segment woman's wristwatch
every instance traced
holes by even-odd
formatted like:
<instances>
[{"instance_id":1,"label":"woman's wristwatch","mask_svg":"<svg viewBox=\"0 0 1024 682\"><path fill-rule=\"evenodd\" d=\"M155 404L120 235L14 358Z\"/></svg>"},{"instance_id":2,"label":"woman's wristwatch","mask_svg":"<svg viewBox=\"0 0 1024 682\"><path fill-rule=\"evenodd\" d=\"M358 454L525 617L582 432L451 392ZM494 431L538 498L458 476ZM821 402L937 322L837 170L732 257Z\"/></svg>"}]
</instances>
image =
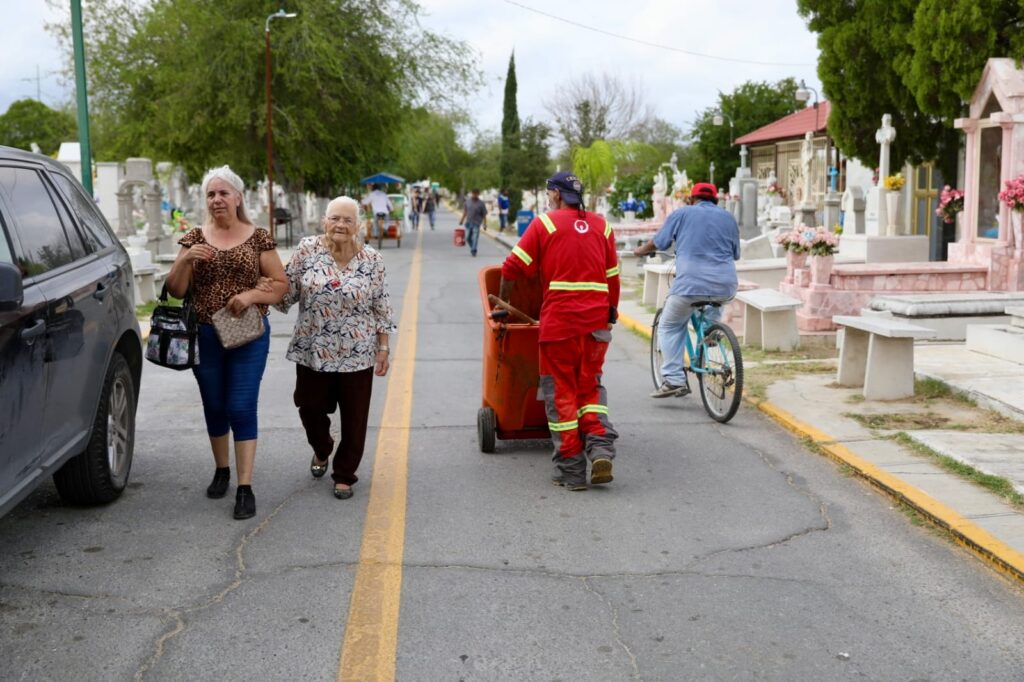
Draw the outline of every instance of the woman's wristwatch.
<instances>
[{"instance_id":1,"label":"woman's wristwatch","mask_svg":"<svg viewBox=\"0 0 1024 682\"><path fill-rule=\"evenodd\" d=\"M384 352L390 354L390 350L389 346L379 346L377 350L378 354L380 352Z\"/></svg>"}]
</instances>

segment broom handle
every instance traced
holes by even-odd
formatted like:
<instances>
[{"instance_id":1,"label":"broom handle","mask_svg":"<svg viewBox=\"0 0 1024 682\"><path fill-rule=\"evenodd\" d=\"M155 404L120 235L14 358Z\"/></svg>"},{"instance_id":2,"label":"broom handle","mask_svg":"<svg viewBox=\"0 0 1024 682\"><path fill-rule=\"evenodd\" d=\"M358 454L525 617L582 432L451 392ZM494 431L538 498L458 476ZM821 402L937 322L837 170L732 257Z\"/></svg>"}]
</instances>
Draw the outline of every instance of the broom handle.
<instances>
[{"instance_id":1,"label":"broom handle","mask_svg":"<svg viewBox=\"0 0 1024 682\"><path fill-rule=\"evenodd\" d=\"M539 322L492 294L488 294L488 299L494 306L508 311L510 313L531 325L538 325Z\"/></svg>"}]
</instances>

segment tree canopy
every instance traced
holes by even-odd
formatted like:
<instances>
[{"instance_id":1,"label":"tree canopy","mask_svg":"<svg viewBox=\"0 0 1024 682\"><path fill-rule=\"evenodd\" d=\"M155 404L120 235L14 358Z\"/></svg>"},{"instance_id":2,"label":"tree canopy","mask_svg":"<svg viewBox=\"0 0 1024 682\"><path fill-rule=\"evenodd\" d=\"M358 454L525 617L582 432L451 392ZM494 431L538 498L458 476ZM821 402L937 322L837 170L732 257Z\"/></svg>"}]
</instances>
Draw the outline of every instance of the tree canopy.
<instances>
[{"instance_id":1,"label":"tree canopy","mask_svg":"<svg viewBox=\"0 0 1024 682\"><path fill-rule=\"evenodd\" d=\"M58 150L61 142L76 139L76 121L69 112L52 109L43 103L33 99L22 99L12 103L4 114L0 116L0 144L30 151L32 142L38 144L42 153L53 156Z\"/></svg>"},{"instance_id":2,"label":"tree canopy","mask_svg":"<svg viewBox=\"0 0 1024 682\"><path fill-rule=\"evenodd\" d=\"M250 181L263 176L265 164L264 20L281 5L269 0L151 0L141 5L135 0L93 0L84 18L92 112L97 125L94 146L99 159L145 154L182 163L193 175L210 166L228 163ZM456 100L480 81L468 46L422 29L417 22L419 7L413 0L305 0L288 8L298 12L297 18L273 22L271 32L276 174L286 183L322 192L399 161L400 139L407 117L416 117L415 104L430 101L437 109Z\"/></svg>"}]
</instances>

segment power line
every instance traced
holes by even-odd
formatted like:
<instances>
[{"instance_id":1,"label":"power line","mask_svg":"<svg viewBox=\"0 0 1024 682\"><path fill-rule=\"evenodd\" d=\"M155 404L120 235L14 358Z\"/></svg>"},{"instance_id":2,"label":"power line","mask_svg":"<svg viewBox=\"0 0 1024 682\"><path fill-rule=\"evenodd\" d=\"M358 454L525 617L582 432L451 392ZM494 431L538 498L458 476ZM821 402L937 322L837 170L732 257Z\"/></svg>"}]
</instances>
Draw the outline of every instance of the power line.
<instances>
[{"instance_id":1,"label":"power line","mask_svg":"<svg viewBox=\"0 0 1024 682\"><path fill-rule=\"evenodd\" d=\"M503 0L508 4L513 5L531 12L580 28L608 36L654 48L685 54L691 56L727 62L764 66L803 67L813 67L813 64L803 63L792 63L768 62L726 57L701 53L663 44L655 43L624 35L587 25L534 8L513 0Z\"/></svg>"}]
</instances>

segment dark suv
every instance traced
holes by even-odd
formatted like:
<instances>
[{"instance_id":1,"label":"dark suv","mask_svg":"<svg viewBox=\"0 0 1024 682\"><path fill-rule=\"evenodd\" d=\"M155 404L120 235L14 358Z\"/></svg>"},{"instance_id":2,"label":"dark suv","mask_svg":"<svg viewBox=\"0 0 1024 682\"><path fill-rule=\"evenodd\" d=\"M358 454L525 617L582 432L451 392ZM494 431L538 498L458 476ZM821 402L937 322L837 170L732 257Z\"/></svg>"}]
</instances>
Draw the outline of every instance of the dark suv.
<instances>
[{"instance_id":1,"label":"dark suv","mask_svg":"<svg viewBox=\"0 0 1024 682\"><path fill-rule=\"evenodd\" d=\"M130 259L91 199L65 167L46 157L0 146L0 515L5 514L50 474L64 500L77 504L107 503L120 495L127 482L133 455L136 407L141 371L141 341L134 305Z\"/></svg>"}]
</instances>

